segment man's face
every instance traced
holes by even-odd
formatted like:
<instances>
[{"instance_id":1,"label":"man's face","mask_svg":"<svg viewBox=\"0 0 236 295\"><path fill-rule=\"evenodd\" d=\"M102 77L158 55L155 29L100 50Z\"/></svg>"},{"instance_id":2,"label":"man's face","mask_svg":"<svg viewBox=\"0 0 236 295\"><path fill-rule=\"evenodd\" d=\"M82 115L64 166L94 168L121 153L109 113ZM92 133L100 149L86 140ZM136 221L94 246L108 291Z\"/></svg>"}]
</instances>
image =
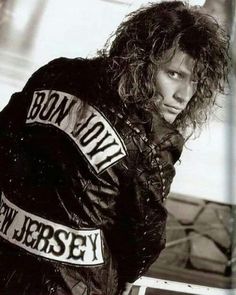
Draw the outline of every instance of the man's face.
<instances>
[{"instance_id":1,"label":"man's face","mask_svg":"<svg viewBox=\"0 0 236 295\"><path fill-rule=\"evenodd\" d=\"M157 87L159 94L162 98L162 100L160 104L160 108L164 119L170 123L173 123L179 113L180 113L184 110L196 91L196 81L193 80L193 72L194 60L187 54L177 49L171 60L161 65L158 71L157 76Z\"/></svg>"}]
</instances>

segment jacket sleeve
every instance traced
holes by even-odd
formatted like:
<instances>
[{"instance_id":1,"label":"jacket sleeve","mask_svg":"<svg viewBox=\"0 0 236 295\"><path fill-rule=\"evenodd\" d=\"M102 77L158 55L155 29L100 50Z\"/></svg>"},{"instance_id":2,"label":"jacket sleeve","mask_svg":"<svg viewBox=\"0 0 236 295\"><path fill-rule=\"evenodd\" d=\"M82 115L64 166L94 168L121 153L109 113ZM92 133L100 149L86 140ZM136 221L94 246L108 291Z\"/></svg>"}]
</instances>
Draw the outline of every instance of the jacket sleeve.
<instances>
[{"instance_id":1,"label":"jacket sleeve","mask_svg":"<svg viewBox=\"0 0 236 295\"><path fill-rule=\"evenodd\" d=\"M120 230L123 234L122 242L117 242L121 247L120 256L118 260L120 268L120 275L123 281L132 282L145 273L153 262L157 259L160 253L165 246L165 232L167 213L163 202L169 192L171 183L175 174L174 164L180 155L180 149L173 141L180 143L180 137L168 136L161 140L158 144L147 144L145 148L141 148L137 141L136 148L129 148L129 157L126 164L129 168L129 172L122 181L123 193L121 196L125 210L124 216L122 217Z\"/></svg>"}]
</instances>

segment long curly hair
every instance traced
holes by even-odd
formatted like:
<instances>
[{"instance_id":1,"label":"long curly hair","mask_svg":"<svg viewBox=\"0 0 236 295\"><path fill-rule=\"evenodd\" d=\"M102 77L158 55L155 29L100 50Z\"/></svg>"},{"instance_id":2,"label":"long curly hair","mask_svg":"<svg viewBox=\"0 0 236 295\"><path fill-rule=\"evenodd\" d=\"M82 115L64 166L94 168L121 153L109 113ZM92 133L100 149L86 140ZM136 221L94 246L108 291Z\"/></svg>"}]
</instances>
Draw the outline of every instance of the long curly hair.
<instances>
[{"instance_id":1,"label":"long curly hair","mask_svg":"<svg viewBox=\"0 0 236 295\"><path fill-rule=\"evenodd\" d=\"M189 5L180 1L171 1L173 2L152 3L130 14L126 20L120 25L101 53L101 55L109 60L113 88L118 88L119 95L124 105L129 107L130 103L139 108L145 108L150 102L158 98L158 90L156 87L156 75L159 67L170 58L167 54L172 49L178 49L190 55L195 61L193 72L198 81L196 93L192 98L184 111L180 113L173 124L177 129L183 133L189 128L193 131L204 123L208 118L216 99L216 93L224 93L225 84L228 80L227 77L229 66L229 39L226 33L213 17L203 12L202 8Z\"/></svg>"}]
</instances>

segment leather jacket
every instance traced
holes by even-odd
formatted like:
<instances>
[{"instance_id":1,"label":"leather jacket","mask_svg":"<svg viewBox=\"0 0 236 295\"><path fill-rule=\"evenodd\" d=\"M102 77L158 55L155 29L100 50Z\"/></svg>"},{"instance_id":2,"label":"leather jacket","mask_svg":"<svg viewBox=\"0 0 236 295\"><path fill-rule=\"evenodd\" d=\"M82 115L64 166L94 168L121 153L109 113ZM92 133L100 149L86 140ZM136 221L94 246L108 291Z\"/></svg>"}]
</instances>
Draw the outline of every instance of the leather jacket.
<instances>
[{"instance_id":1,"label":"leather jacket","mask_svg":"<svg viewBox=\"0 0 236 295\"><path fill-rule=\"evenodd\" d=\"M152 112L152 119L145 125L137 112L130 115L117 111L116 107L102 103L86 103L86 98L93 87L90 75L91 67L87 67L86 60L59 58L38 70L30 79L22 91L13 95L9 103L0 115L0 185L2 193L0 211L0 294L44 295L51 294L74 294L105 295L120 294L125 282L132 282L146 272L148 268L157 258L165 245L165 228L167 213L163 202L169 192L171 183L175 173L174 164L179 159L183 143L182 136L156 112Z\"/></svg>"}]
</instances>

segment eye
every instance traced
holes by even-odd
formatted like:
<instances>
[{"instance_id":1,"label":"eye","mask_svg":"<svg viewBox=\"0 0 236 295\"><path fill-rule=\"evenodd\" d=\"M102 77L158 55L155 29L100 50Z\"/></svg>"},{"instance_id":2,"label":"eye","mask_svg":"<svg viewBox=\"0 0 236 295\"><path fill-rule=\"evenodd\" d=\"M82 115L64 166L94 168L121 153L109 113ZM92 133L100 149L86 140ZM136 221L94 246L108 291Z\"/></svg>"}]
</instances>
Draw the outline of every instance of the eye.
<instances>
[{"instance_id":1,"label":"eye","mask_svg":"<svg viewBox=\"0 0 236 295\"><path fill-rule=\"evenodd\" d=\"M182 79L182 75L178 72L170 70L167 72L169 77L176 80L181 80Z\"/></svg>"}]
</instances>

